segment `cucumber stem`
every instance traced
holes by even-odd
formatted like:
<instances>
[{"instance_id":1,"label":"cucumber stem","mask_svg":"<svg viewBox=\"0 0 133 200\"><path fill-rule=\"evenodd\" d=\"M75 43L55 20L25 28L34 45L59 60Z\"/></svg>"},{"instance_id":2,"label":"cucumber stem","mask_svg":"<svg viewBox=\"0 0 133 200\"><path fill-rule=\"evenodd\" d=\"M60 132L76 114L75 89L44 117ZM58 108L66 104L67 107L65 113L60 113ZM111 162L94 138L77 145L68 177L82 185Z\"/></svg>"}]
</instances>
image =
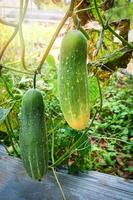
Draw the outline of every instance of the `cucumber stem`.
<instances>
[{"instance_id":1,"label":"cucumber stem","mask_svg":"<svg viewBox=\"0 0 133 200\"><path fill-rule=\"evenodd\" d=\"M36 89L36 81L37 71L34 72L33 83L33 88Z\"/></svg>"}]
</instances>

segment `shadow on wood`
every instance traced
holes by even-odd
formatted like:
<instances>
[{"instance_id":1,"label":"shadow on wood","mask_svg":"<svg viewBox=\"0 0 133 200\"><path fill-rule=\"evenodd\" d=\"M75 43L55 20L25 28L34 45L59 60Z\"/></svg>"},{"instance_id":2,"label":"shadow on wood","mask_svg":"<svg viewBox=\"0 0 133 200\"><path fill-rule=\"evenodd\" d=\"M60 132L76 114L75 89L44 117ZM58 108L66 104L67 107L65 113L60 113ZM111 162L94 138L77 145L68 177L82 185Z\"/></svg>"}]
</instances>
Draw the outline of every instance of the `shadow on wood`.
<instances>
[{"instance_id":1,"label":"shadow on wood","mask_svg":"<svg viewBox=\"0 0 133 200\"><path fill-rule=\"evenodd\" d=\"M16 158L10 156L6 153L4 148L0 146L0 200L62 200L62 197L60 191L53 175L49 172L47 177L41 182L31 180L26 173L24 169L20 160ZM63 172L59 172L57 173L67 199L68 200L133 200L133 180L125 180L122 178L118 177L97 172L92 171L87 174L81 174L77 176L68 175L67 173Z\"/></svg>"}]
</instances>

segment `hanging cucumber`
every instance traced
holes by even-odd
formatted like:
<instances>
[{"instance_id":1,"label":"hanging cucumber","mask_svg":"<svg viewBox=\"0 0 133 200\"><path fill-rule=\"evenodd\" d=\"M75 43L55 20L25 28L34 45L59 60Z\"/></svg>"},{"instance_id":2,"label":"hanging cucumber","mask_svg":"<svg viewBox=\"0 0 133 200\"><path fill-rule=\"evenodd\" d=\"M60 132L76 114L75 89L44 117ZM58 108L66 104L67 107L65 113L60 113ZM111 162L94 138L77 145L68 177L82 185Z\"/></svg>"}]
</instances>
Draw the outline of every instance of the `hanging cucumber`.
<instances>
[{"instance_id":1,"label":"hanging cucumber","mask_svg":"<svg viewBox=\"0 0 133 200\"><path fill-rule=\"evenodd\" d=\"M45 119L45 111L42 94L36 89L29 89L25 94L23 97L22 102L21 112L20 123L20 150L23 163L26 170L31 178L39 180L47 174L48 166L48 148L47 133Z\"/></svg>"},{"instance_id":2,"label":"hanging cucumber","mask_svg":"<svg viewBox=\"0 0 133 200\"><path fill-rule=\"evenodd\" d=\"M78 130L84 129L88 125L90 112L89 110L88 91L88 86L87 59L87 42L85 36L78 30L72 30L74 31L69 31L64 37L61 46L60 60L60 64L58 74L58 80L59 98L62 111L63 111L64 117L70 126L71 127Z\"/></svg>"}]
</instances>

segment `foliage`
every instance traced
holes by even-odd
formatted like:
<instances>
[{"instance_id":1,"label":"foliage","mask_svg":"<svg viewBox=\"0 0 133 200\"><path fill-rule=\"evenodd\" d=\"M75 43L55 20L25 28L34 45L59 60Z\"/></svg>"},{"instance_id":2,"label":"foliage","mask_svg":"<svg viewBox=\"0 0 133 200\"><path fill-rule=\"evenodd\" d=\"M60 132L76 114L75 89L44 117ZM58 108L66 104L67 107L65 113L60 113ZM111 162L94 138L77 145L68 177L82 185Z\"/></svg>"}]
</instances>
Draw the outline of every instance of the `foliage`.
<instances>
[{"instance_id":1,"label":"foliage","mask_svg":"<svg viewBox=\"0 0 133 200\"><path fill-rule=\"evenodd\" d=\"M132 23L133 21L133 17L132 13L133 7L133 3L130 2L130 4L128 0L116 0L115 3L114 7L106 13L108 14L106 15L110 16L111 14L111 20L117 20L126 18L131 20Z\"/></svg>"},{"instance_id":2,"label":"foliage","mask_svg":"<svg viewBox=\"0 0 133 200\"><path fill-rule=\"evenodd\" d=\"M133 137L133 109L132 111L133 101L132 97L133 95L132 87L133 85L133 81L132 77L126 77L121 80L117 80L116 76L113 76L110 80L109 85L103 93L104 97L102 110L100 114L98 114L91 129L87 132L91 135L89 137L92 143L91 150L92 168L104 171L104 172L108 172L122 176L126 176L131 178L130 170L132 165L132 161ZM125 174L128 170L129 174Z\"/></svg>"},{"instance_id":3,"label":"foliage","mask_svg":"<svg viewBox=\"0 0 133 200\"><path fill-rule=\"evenodd\" d=\"M131 172L133 171L131 158L132 152L132 143L133 139L132 130L132 121L133 117L132 104L132 79L128 78L121 82L113 77L110 81L109 85L106 83L103 84L107 86L103 93L103 105L102 112L97 115L93 125L90 130L76 131L70 128L65 121L59 105L57 86L57 76L58 62L55 58L56 56L49 55L43 66L42 75L37 75L37 87L42 93L44 98L46 109L46 117L47 123L50 154L50 162L54 153L54 161L58 160L63 154L69 150L74 143L78 141L82 134L84 136L80 142L67 158L65 157L61 165L67 167L70 173L75 173L82 171L95 169L104 172L115 174L126 177L131 177ZM21 71L17 72L17 70L21 70L19 58L21 49L17 37L16 37L5 53L2 61L5 66L16 69L13 71L3 68L1 71L0 82L1 91L0 108L0 142L6 146L9 153L19 157L19 115L22 96L32 85L33 79L33 75L25 73L25 76ZM47 27L24 24L23 29L26 42L26 61L30 69L34 70L38 64L48 43L49 39L52 35L53 31L53 27ZM92 76L96 72L89 70L90 74L88 78L89 86L89 99L91 110L91 118L92 118L97 107L99 107L99 102L94 106L99 96L99 92L96 77ZM110 53L116 48L116 45L112 44L112 35L106 30L105 37L105 43ZM1 46L3 46L11 33L11 28L0 25L3 28ZM99 33L93 33L97 36L91 43L96 48L96 44L99 38ZM98 56L99 57L105 55L107 50L102 47ZM110 16L109 11L107 11L108 16ZM102 2L99 0L98 5Z\"/></svg>"},{"instance_id":4,"label":"foliage","mask_svg":"<svg viewBox=\"0 0 133 200\"><path fill-rule=\"evenodd\" d=\"M67 167L70 173L77 173L78 171L82 171L95 169L104 172L121 175L119 176L131 177L132 163L131 164L132 147L131 143L133 138L132 131L132 121L133 117L132 104L132 94L133 96L132 87L133 84L132 79L128 78L123 80L119 80L115 77L112 77L109 84L103 92L103 97L104 95L102 112L98 114L93 126L92 126L91 130L87 130L87 133L84 137L81 142L73 152L62 164ZM48 79L48 77L39 78L37 82L38 87L43 93L46 110L47 125L49 136L49 147L51 149L53 133L54 135L54 158L56 160L62 156L80 136L83 132L78 132L70 128L65 121L59 105L57 90L52 89L57 87L56 67L54 67L55 63L54 59L51 55L48 59L46 66L48 66L45 74L49 74L49 68L51 68L51 75ZM8 84L9 89L14 94L15 98L13 99L6 90L3 90L3 96L5 100L1 102L3 108L5 108L4 112L9 118L11 125L7 122L9 130L6 129L5 124L2 123L0 131L1 141L7 146L9 151L15 153L11 147L10 136L9 134L12 134L14 145L19 153L18 141L19 137L19 109L23 93L31 86L31 77L26 75L22 82L22 76L16 76L15 72L11 74L9 72L5 71L3 75L4 79L9 81ZM94 102L96 102L96 95L98 98L98 92L96 79L93 77L89 78L90 92L91 96L90 96L92 108L94 106ZM1 79L1 89L6 87ZM14 109L8 110L13 107Z\"/></svg>"}]
</instances>

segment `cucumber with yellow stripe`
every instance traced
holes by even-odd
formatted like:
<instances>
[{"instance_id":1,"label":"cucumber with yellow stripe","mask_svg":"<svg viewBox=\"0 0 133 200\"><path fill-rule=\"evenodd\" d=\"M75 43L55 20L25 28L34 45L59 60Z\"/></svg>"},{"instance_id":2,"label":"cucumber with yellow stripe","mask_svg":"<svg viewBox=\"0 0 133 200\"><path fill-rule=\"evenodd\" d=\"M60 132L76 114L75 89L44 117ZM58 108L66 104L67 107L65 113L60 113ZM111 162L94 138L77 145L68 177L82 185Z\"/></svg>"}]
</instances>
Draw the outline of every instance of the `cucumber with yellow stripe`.
<instances>
[{"instance_id":1,"label":"cucumber with yellow stripe","mask_svg":"<svg viewBox=\"0 0 133 200\"><path fill-rule=\"evenodd\" d=\"M64 115L64 117L70 126L71 127L78 130L84 129L88 125L90 112L89 108L88 91L88 86L87 59L87 41L84 35L78 30L72 30L67 33L64 37L61 45L60 58L60 63L58 73L58 81L59 99L62 111Z\"/></svg>"},{"instance_id":2,"label":"cucumber with yellow stripe","mask_svg":"<svg viewBox=\"0 0 133 200\"><path fill-rule=\"evenodd\" d=\"M24 95L22 101L21 111L20 118L20 147L21 157L25 168L28 174L31 178L39 180L43 178L47 173L48 169L48 146L47 135L45 115L45 109L43 99L41 92L36 89L29 89Z\"/></svg>"}]
</instances>

